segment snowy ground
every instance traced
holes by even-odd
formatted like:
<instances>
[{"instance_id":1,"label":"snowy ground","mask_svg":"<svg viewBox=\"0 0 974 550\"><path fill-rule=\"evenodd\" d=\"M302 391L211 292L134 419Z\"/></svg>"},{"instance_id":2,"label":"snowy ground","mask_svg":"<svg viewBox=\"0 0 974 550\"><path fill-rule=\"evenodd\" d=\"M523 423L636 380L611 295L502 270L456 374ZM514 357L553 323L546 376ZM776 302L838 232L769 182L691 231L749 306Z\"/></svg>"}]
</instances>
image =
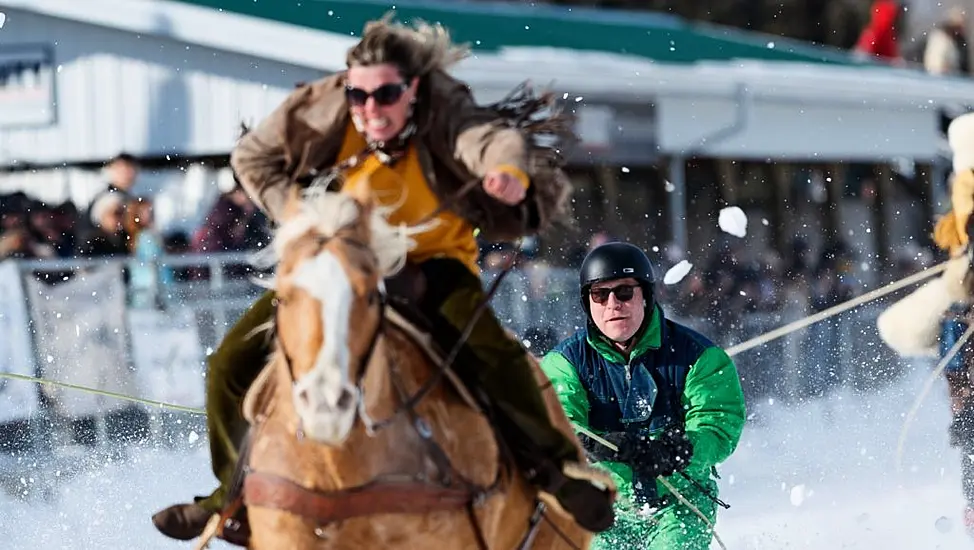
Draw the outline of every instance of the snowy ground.
<instances>
[{"instance_id":1,"label":"snowy ground","mask_svg":"<svg viewBox=\"0 0 974 550\"><path fill-rule=\"evenodd\" d=\"M937 385L920 411L907 443L903 475L896 472L894 458L897 438L904 414L908 411L926 372L918 372L904 383L880 394L854 398L845 393L821 402L793 408L763 402L748 405L763 421L749 424L737 453L722 468L722 498L733 506L719 516L718 531L730 550L787 549L972 549L974 545L962 532L959 453L947 446L945 431L948 413L943 383ZM148 518L154 510L206 490L213 486L201 440L192 450L135 449L124 459L97 458L87 463L69 461L59 467L65 470L52 503L39 498L27 501L0 495L0 546L6 549L164 549L191 548L190 544L167 541L155 532ZM71 464L83 464L80 472L69 473ZM222 543L214 548L231 548Z\"/></svg>"}]
</instances>

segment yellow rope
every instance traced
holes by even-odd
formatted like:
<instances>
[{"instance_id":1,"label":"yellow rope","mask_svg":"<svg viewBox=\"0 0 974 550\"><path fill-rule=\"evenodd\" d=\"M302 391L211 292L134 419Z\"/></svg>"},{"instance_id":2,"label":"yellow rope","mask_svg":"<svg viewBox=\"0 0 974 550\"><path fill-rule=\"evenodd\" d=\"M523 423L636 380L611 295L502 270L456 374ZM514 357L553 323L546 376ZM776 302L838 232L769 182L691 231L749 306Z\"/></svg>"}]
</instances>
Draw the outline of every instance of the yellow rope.
<instances>
[{"instance_id":1,"label":"yellow rope","mask_svg":"<svg viewBox=\"0 0 974 550\"><path fill-rule=\"evenodd\" d=\"M726 349L728 355L733 356L826 319L870 301L874 300L938 274L946 269L948 261L937 265L899 280L855 298L793 322Z\"/></svg>"},{"instance_id":2,"label":"yellow rope","mask_svg":"<svg viewBox=\"0 0 974 550\"><path fill-rule=\"evenodd\" d=\"M31 382L46 385L76 390L92 394L104 396L137 403L179 411L200 415L206 415L205 409L191 407L170 403L135 397L119 393L87 387L75 384L42 378L12 373L0 372L0 378Z\"/></svg>"},{"instance_id":3,"label":"yellow rope","mask_svg":"<svg viewBox=\"0 0 974 550\"><path fill-rule=\"evenodd\" d=\"M727 548L717 533L713 524L696 506L687 499L671 484L662 476L657 476L657 479L684 505L701 518L715 538L722 549L727 550ZM618 447L590 430L573 422L574 427L579 431L611 450L618 452Z\"/></svg>"}]
</instances>

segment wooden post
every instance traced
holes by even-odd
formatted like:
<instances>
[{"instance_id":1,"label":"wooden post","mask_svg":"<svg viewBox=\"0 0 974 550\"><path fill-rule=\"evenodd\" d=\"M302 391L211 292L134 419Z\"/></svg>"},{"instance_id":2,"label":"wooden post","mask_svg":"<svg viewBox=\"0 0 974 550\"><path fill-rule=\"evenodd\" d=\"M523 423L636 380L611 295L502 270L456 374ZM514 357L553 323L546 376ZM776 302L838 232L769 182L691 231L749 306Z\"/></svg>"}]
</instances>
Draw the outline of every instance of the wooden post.
<instances>
[{"instance_id":1,"label":"wooden post","mask_svg":"<svg viewBox=\"0 0 974 550\"><path fill-rule=\"evenodd\" d=\"M772 246L779 251L787 249L786 235L790 234L790 226L788 213L790 200L789 191L792 173L788 164L784 163L766 163L764 169L771 190L769 216Z\"/></svg>"},{"instance_id":2,"label":"wooden post","mask_svg":"<svg viewBox=\"0 0 974 550\"><path fill-rule=\"evenodd\" d=\"M846 173L845 166L839 163L822 166L827 192L827 197L825 205L826 211L824 215L824 244L826 248L837 245L840 239L841 221L841 205L846 183Z\"/></svg>"},{"instance_id":3,"label":"wooden post","mask_svg":"<svg viewBox=\"0 0 974 550\"><path fill-rule=\"evenodd\" d=\"M669 176L670 184L675 187L668 194L669 198L668 207L670 218L671 241L685 254L689 249L689 238L687 214L687 198L686 159L681 156L675 156L670 159Z\"/></svg>"},{"instance_id":4,"label":"wooden post","mask_svg":"<svg viewBox=\"0 0 974 550\"><path fill-rule=\"evenodd\" d=\"M735 161L719 159L715 161L719 178L717 183L721 198L727 203L732 204L737 203L738 193L738 189L742 186L743 174L742 176L741 164Z\"/></svg>"},{"instance_id":5,"label":"wooden post","mask_svg":"<svg viewBox=\"0 0 974 550\"><path fill-rule=\"evenodd\" d=\"M618 182L617 168L611 166L607 164L600 164L596 169L595 177L600 191L602 195L601 199L603 219L605 224L605 228L613 235L621 235L622 225L620 218L620 213L618 207L620 192Z\"/></svg>"},{"instance_id":6,"label":"wooden post","mask_svg":"<svg viewBox=\"0 0 974 550\"><path fill-rule=\"evenodd\" d=\"M934 196L935 192L934 185L936 185L934 178L935 168L932 164L918 164L916 167L916 185L913 187L919 197L925 222L916 238L918 246L925 247L934 247L932 236L934 224L939 214Z\"/></svg>"},{"instance_id":7,"label":"wooden post","mask_svg":"<svg viewBox=\"0 0 974 550\"><path fill-rule=\"evenodd\" d=\"M874 236L874 241L876 253L875 258L874 271L878 274L874 284L882 284L891 281L890 277L892 265L890 261L890 240L887 227L886 203L890 198L893 185L893 173L888 164L881 164L874 168L873 172L875 183L875 198L871 210L871 226Z\"/></svg>"}]
</instances>

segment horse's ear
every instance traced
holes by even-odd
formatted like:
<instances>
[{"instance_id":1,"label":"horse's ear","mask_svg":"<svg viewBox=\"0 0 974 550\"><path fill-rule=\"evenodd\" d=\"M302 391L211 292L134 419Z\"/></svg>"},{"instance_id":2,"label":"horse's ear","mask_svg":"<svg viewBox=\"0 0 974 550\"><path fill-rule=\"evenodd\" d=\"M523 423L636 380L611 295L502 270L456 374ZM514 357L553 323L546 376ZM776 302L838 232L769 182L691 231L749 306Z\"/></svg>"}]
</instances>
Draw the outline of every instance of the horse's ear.
<instances>
[{"instance_id":1,"label":"horse's ear","mask_svg":"<svg viewBox=\"0 0 974 550\"><path fill-rule=\"evenodd\" d=\"M290 186L287 198L285 202L284 214L283 215L285 220L289 219L299 214L302 201L302 189L298 186Z\"/></svg>"},{"instance_id":2,"label":"horse's ear","mask_svg":"<svg viewBox=\"0 0 974 550\"><path fill-rule=\"evenodd\" d=\"M361 204L362 214L363 212L363 217L367 219L371 215L373 211L376 206L374 198L371 193L361 193L355 197L357 201Z\"/></svg>"},{"instance_id":3,"label":"horse's ear","mask_svg":"<svg viewBox=\"0 0 974 550\"><path fill-rule=\"evenodd\" d=\"M366 185L357 185L350 188L344 186L341 192L346 194L356 200L361 206L363 213L370 213L374 207L375 203L370 185L364 184Z\"/></svg>"}]
</instances>

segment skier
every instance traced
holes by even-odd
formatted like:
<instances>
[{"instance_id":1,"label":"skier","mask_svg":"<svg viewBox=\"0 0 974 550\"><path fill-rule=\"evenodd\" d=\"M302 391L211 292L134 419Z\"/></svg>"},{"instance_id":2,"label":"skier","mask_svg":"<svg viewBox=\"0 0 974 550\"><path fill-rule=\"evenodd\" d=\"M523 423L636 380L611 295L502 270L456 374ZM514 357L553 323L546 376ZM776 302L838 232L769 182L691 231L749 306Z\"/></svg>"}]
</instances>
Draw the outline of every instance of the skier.
<instances>
[{"instance_id":1,"label":"skier","mask_svg":"<svg viewBox=\"0 0 974 550\"><path fill-rule=\"evenodd\" d=\"M700 334L665 317L654 297L655 275L650 261L640 248L624 242L612 242L596 247L586 256L580 271L581 302L588 324L543 357L542 365L571 421L584 430L593 431L619 448L615 451L583 433L579 434L592 462L608 470L619 490L614 527L596 536L594 548L626 549L706 550L712 538L711 530L695 512L683 504L656 478L661 475L714 524L718 503L715 465L725 460L736 449L745 421L745 402L736 367L727 354Z\"/></svg>"}]
</instances>

